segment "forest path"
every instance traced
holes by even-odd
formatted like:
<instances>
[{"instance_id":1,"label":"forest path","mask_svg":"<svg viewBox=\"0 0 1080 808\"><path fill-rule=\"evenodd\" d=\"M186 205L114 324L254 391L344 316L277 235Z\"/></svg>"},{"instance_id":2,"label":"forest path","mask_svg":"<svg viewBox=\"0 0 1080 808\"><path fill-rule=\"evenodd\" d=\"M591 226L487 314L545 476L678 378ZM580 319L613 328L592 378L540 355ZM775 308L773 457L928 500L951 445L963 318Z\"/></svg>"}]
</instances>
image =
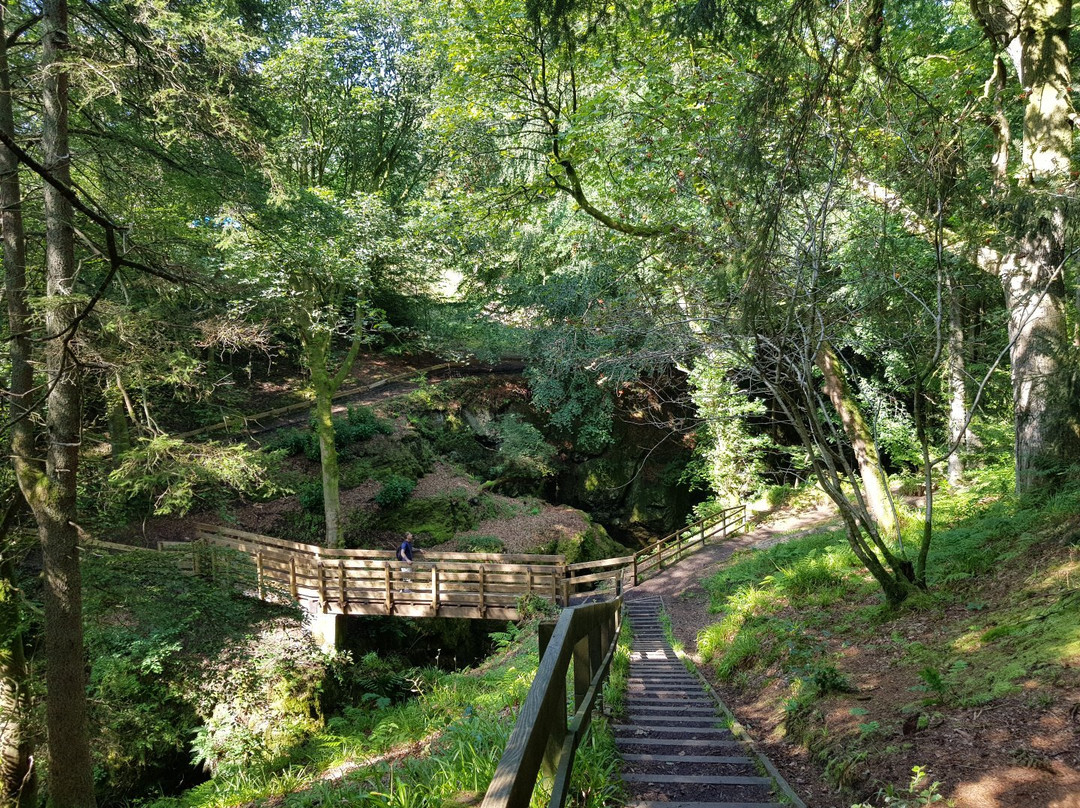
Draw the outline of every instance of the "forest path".
<instances>
[{"instance_id":1,"label":"forest path","mask_svg":"<svg viewBox=\"0 0 1080 808\"><path fill-rule=\"evenodd\" d=\"M718 621L720 616L709 611L710 598L704 584L722 562L739 550L755 548L761 549L811 533L839 526L839 519L832 504L828 503L790 515L782 516L719 543L708 545L636 587L626 590L624 594L629 610L637 603L660 599L670 620L672 634L698 666L699 673L714 686L709 666L702 666L697 651L697 635L703 628ZM830 802L820 802L815 798L822 793L833 797L832 790L803 765L794 760L785 759L785 746L764 742L763 737L754 739L768 749L780 774L810 804L834 804Z\"/></svg>"},{"instance_id":2,"label":"forest path","mask_svg":"<svg viewBox=\"0 0 1080 808\"><path fill-rule=\"evenodd\" d=\"M469 362L452 362L423 367L413 367L384 378L377 378L368 384L339 391L333 397L333 413L343 414L351 404L372 404L388 400L417 389L419 385L415 378L420 377L440 380L498 374L521 374L525 364L516 357L493 363ZM229 415L219 422L174 435L179 438L208 437L215 433L224 432L234 437L247 438L295 425L308 425L314 405L313 401L291 403L272 409L249 414Z\"/></svg>"}]
</instances>

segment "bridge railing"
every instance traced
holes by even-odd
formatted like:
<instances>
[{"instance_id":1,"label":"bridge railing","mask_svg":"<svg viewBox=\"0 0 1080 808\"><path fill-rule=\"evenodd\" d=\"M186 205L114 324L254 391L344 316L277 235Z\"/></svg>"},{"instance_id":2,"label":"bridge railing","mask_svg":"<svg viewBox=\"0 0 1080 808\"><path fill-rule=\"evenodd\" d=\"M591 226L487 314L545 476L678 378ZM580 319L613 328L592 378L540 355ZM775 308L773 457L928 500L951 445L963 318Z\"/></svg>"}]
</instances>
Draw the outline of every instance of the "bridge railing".
<instances>
[{"instance_id":1,"label":"bridge railing","mask_svg":"<svg viewBox=\"0 0 1080 808\"><path fill-rule=\"evenodd\" d=\"M184 552L183 563L190 570L221 575L232 561L216 549L237 552L249 558L254 568L254 584L261 598L268 590L278 590L297 600L315 605L318 612L342 614L379 614L516 619L519 598L535 595L562 606L565 559L558 555L427 553L411 562L399 562L390 551L332 549L282 540L216 526L198 525L195 542L159 542L159 549Z\"/></svg>"},{"instance_id":2,"label":"bridge railing","mask_svg":"<svg viewBox=\"0 0 1080 808\"><path fill-rule=\"evenodd\" d=\"M695 522L653 543L633 555L597 561L580 562L567 565L564 598L566 603L574 593L606 584L617 593L640 582L664 569L710 541L720 540L743 529L746 521L746 508L741 505L726 509Z\"/></svg>"},{"instance_id":3,"label":"bridge railing","mask_svg":"<svg viewBox=\"0 0 1080 808\"><path fill-rule=\"evenodd\" d=\"M565 800L576 750L590 723L592 710L600 694L617 644L621 618L622 599L618 599L564 609L556 623L542 624L540 641L541 659L538 670L480 808L528 808L534 788L542 771L552 777L550 808L561 808ZM573 707L568 716L566 684L572 662L574 694Z\"/></svg>"},{"instance_id":4,"label":"bridge railing","mask_svg":"<svg viewBox=\"0 0 1080 808\"><path fill-rule=\"evenodd\" d=\"M680 560L692 551L708 542L724 538L743 529L746 523L746 509L744 504L725 509L715 514L700 520L658 541L635 554L632 572L634 585L655 573Z\"/></svg>"}]
</instances>

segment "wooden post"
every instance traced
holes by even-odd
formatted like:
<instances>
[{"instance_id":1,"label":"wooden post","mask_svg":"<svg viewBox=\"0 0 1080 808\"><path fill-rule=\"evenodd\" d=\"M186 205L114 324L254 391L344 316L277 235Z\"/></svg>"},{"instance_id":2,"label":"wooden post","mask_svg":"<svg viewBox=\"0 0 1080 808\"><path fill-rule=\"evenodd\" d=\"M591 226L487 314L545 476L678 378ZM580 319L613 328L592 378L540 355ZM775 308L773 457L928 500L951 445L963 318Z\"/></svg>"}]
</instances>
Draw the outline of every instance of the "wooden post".
<instances>
[{"instance_id":1,"label":"wooden post","mask_svg":"<svg viewBox=\"0 0 1080 808\"><path fill-rule=\"evenodd\" d=\"M593 655L590 648L591 631L582 637L574 646L573 655L574 709L580 708L589 689L593 673L592 665Z\"/></svg>"},{"instance_id":2,"label":"wooden post","mask_svg":"<svg viewBox=\"0 0 1080 808\"><path fill-rule=\"evenodd\" d=\"M338 563L339 585L339 601L342 614L346 614L346 603L347 599L346 592L346 579L344 563L344 559L339 559Z\"/></svg>"},{"instance_id":3,"label":"wooden post","mask_svg":"<svg viewBox=\"0 0 1080 808\"><path fill-rule=\"evenodd\" d=\"M633 586L637 586L639 582L638 579L638 566L637 555L635 554L632 558L632 574Z\"/></svg>"},{"instance_id":4,"label":"wooden post","mask_svg":"<svg viewBox=\"0 0 1080 808\"><path fill-rule=\"evenodd\" d=\"M389 563L386 563L384 567L385 593L385 605L387 615L391 615L393 608L393 598L391 578L391 568Z\"/></svg>"},{"instance_id":5,"label":"wooden post","mask_svg":"<svg viewBox=\"0 0 1080 808\"><path fill-rule=\"evenodd\" d=\"M294 555L290 555L289 561L290 569L290 576L289 580L290 592L292 596L295 600L299 600L298 591L296 569L296 559Z\"/></svg>"},{"instance_id":6,"label":"wooden post","mask_svg":"<svg viewBox=\"0 0 1080 808\"><path fill-rule=\"evenodd\" d=\"M526 594L531 596L533 585L533 572L531 566L526 566Z\"/></svg>"},{"instance_id":7,"label":"wooden post","mask_svg":"<svg viewBox=\"0 0 1080 808\"><path fill-rule=\"evenodd\" d=\"M438 615L440 595L439 586L438 568L437 565L432 567L431 574L431 587L432 593L431 597L432 613L434 617Z\"/></svg>"},{"instance_id":8,"label":"wooden post","mask_svg":"<svg viewBox=\"0 0 1080 808\"><path fill-rule=\"evenodd\" d=\"M263 588L263 555L261 551L258 551L256 556L257 578L257 591L259 599L263 599L264 595Z\"/></svg>"},{"instance_id":9,"label":"wooden post","mask_svg":"<svg viewBox=\"0 0 1080 808\"><path fill-rule=\"evenodd\" d=\"M327 608L327 598L326 587L324 577L324 568L322 558L316 558L317 577L320 606L320 610L325 612Z\"/></svg>"},{"instance_id":10,"label":"wooden post","mask_svg":"<svg viewBox=\"0 0 1080 808\"><path fill-rule=\"evenodd\" d=\"M486 614L487 605L486 604L485 581L485 566L481 564L478 570L479 602L478 602L480 618L483 618Z\"/></svg>"}]
</instances>

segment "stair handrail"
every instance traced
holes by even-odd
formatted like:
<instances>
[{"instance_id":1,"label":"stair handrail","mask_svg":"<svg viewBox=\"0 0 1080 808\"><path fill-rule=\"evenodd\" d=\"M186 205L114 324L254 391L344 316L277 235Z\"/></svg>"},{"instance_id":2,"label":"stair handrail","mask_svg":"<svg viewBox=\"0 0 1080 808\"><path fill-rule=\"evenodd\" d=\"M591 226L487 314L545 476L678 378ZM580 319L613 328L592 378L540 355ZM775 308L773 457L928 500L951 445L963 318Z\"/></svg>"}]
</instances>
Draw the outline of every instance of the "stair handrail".
<instances>
[{"instance_id":1,"label":"stair handrail","mask_svg":"<svg viewBox=\"0 0 1080 808\"><path fill-rule=\"evenodd\" d=\"M545 623L540 626L540 661L537 672L480 808L528 808L541 769L553 777L549 808L562 808L566 798L576 750L590 724L592 710L601 690L617 645L621 620L622 598L563 609L557 623ZM566 673L572 660L574 667L574 714L567 719Z\"/></svg>"}]
</instances>

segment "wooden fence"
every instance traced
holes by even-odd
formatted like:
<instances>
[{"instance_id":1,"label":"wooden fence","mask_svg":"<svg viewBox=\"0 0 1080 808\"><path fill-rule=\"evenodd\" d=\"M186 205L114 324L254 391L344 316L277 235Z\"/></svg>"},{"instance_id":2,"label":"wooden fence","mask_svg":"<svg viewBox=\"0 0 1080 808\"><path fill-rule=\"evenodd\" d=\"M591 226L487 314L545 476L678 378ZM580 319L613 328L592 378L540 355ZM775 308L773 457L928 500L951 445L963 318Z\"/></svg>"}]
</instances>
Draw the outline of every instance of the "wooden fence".
<instances>
[{"instance_id":1,"label":"wooden fence","mask_svg":"<svg viewBox=\"0 0 1080 808\"><path fill-rule=\"evenodd\" d=\"M573 594L589 589L606 585L619 593L625 588L636 586L642 581L658 573L708 542L721 540L743 529L746 523L745 506L740 505L726 509L696 522L663 538L633 555L597 561L582 562L567 565L564 599L567 603Z\"/></svg>"},{"instance_id":2,"label":"wooden fence","mask_svg":"<svg viewBox=\"0 0 1080 808\"><path fill-rule=\"evenodd\" d=\"M721 540L732 534L742 530L746 523L746 509L743 504L722 510L718 513L700 520L666 537L636 553L633 558L632 577L634 586L683 558L689 553L711 541Z\"/></svg>"},{"instance_id":3,"label":"wooden fence","mask_svg":"<svg viewBox=\"0 0 1080 808\"><path fill-rule=\"evenodd\" d=\"M559 606L568 606L575 595L599 590L612 597L670 566L705 543L727 537L745 526L745 509L740 505L699 521L655 543L632 556L570 564L560 555L459 553L419 551L413 562L399 562L392 551L332 549L254 534L224 526L196 525L195 542L158 542L158 550L175 553L182 569L212 575L266 599L295 599L312 613L356 615L435 616L504 620L517 620L521 598L539 597ZM98 541L87 542L101 551L118 551L132 548Z\"/></svg>"},{"instance_id":4,"label":"wooden fence","mask_svg":"<svg viewBox=\"0 0 1080 808\"><path fill-rule=\"evenodd\" d=\"M557 623L542 625L540 665L480 808L528 808L535 785L542 769L552 777L550 808L561 808L565 800L576 750L590 722L592 709L599 695L617 644L621 620L622 599L569 608L563 611ZM571 661L573 666L574 707L568 717L566 683Z\"/></svg>"},{"instance_id":5,"label":"wooden fence","mask_svg":"<svg viewBox=\"0 0 1080 808\"><path fill-rule=\"evenodd\" d=\"M437 616L505 620L517 620L519 599L534 596L564 606L565 558L555 555L450 553L419 552L413 562L399 562L391 551L332 549L282 540L219 526L197 525L195 542L159 542L158 549L181 554L181 566L193 571L227 576L246 585L261 597L273 597L274 593L300 601L310 611L327 614L427 617Z\"/></svg>"}]
</instances>

